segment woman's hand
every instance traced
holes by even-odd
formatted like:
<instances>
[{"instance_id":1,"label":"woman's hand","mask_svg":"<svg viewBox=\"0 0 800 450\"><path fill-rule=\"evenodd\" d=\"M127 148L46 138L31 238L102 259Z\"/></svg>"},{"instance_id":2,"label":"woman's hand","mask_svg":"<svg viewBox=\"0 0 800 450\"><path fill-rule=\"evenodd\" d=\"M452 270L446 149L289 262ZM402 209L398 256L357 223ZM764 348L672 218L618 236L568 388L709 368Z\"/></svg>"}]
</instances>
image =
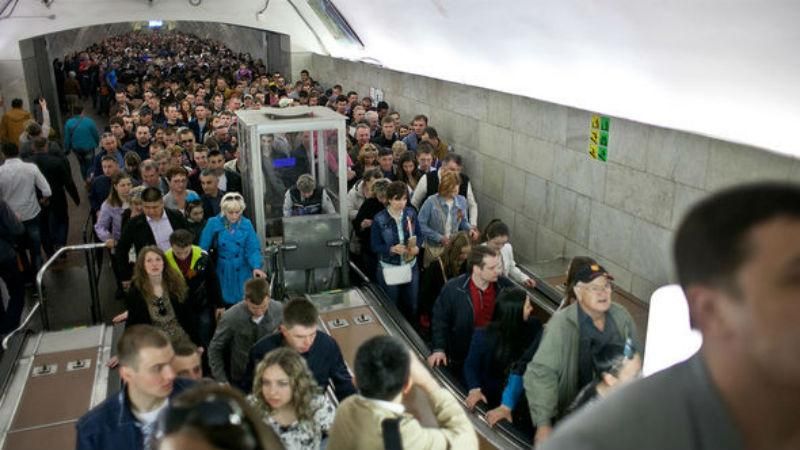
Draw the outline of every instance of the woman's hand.
<instances>
[{"instance_id":1,"label":"woman's hand","mask_svg":"<svg viewBox=\"0 0 800 450\"><path fill-rule=\"evenodd\" d=\"M480 233L476 227L472 227L469 231L470 238L474 241L476 241L479 239L480 235Z\"/></svg>"},{"instance_id":2,"label":"woman's hand","mask_svg":"<svg viewBox=\"0 0 800 450\"><path fill-rule=\"evenodd\" d=\"M116 243L117 242L113 239L107 239L109 240L105 241L105 246L110 249L115 247Z\"/></svg>"},{"instance_id":3,"label":"woman's hand","mask_svg":"<svg viewBox=\"0 0 800 450\"><path fill-rule=\"evenodd\" d=\"M391 247L390 250L391 252L401 256L406 254L405 253L407 252L407 248L405 245L401 244L397 244L397 245Z\"/></svg>"},{"instance_id":4,"label":"woman's hand","mask_svg":"<svg viewBox=\"0 0 800 450\"><path fill-rule=\"evenodd\" d=\"M417 246L412 246L408 248L408 255L411 256L417 256L419 253L419 247Z\"/></svg>"},{"instance_id":5,"label":"woman's hand","mask_svg":"<svg viewBox=\"0 0 800 450\"><path fill-rule=\"evenodd\" d=\"M530 288L534 288L536 286L536 282L533 278L529 278L523 283L526 287Z\"/></svg>"},{"instance_id":6,"label":"woman's hand","mask_svg":"<svg viewBox=\"0 0 800 450\"><path fill-rule=\"evenodd\" d=\"M371 219L365 219L361 221L360 227L363 229L365 229L371 226L373 222Z\"/></svg>"},{"instance_id":7,"label":"woman's hand","mask_svg":"<svg viewBox=\"0 0 800 450\"><path fill-rule=\"evenodd\" d=\"M259 269L253 269L252 274L254 278L267 278L267 275L263 270Z\"/></svg>"}]
</instances>

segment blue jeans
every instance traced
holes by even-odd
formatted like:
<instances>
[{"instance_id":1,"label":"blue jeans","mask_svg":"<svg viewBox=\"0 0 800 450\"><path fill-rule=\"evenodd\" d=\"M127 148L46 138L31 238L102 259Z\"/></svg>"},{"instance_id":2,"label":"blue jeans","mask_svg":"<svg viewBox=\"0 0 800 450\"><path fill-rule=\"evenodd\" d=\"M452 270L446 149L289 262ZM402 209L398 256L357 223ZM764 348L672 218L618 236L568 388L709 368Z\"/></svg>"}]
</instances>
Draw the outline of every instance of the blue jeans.
<instances>
[{"instance_id":1,"label":"blue jeans","mask_svg":"<svg viewBox=\"0 0 800 450\"><path fill-rule=\"evenodd\" d=\"M376 271L376 279L383 290L408 321L411 325L416 325L419 287L419 272L417 264L412 267L412 280L408 283L400 285L387 285L384 278L380 262Z\"/></svg>"}]
</instances>

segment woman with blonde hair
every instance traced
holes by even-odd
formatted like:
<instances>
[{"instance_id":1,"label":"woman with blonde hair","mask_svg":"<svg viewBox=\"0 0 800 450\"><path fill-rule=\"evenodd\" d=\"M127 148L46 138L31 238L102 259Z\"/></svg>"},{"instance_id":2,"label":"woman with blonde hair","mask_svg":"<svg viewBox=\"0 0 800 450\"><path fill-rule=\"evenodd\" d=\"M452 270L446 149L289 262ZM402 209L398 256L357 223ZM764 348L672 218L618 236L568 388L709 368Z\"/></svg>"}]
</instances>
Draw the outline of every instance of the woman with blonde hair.
<instances>
[{"instance_id":1,"label":"woman with blonde hair","mask_svg":"<svg viewBox=\"0 0 800 450\"><path fill-rule=\"evenodd\" d=\"M292 348L281 347L266 354L256 369L252 391L248 398L250 404L261 413L263 419L279 436L287 450L319 449L323 435L327 433L331 426L335 415L335 408L323 393L310 371L304 358Z\"/></svg>"},{"instance_id":2,"label":"woman with blonde hair","mask_svg":"<svg viewBox=\"0 0 800 450\"><path fill-rule=\"evenodd\" d=\"M468 206L466 198L458 193L461 180L459 174L454 171L449 170L441 172L438 193L427 198L420 209L419 220L425 249L423 266L427 268L430 263L439 257L450 242L452 236L461 231L469 231L471 227L468 221Z\"/></svg>"},{"instance_id":3,"label":"woman with blonde hair","mask_svg":"<svg viewBox=\"0 0 800 450\"><path fill-rule=\"evenodd\" d=\"M363 177L365 171L374 168L379 168L378 161L378 149L374 144L368 143L361 147L358 154L357 163L354 168L357 180Z\"/></svg>"},{"instance_id":4,"label":"woman with blonde hair","mask_svg":"<svg viewBox=\"0 0 800 450\"><path fill-rule=\"evenodd\" d=\"M251 278L266 278L266 273L262 270L263 262L259 241L252 224L250 220L242 215L246 205L241 194L231 192L224 195L220 202L220 214L208 219L202 231L199 243L200 247L207 251L212 251L216 253L217 263L217 274L222 290L223 298L227 308L244 299L243 287L245 282Z\"/></svg>"},{"instance_id":5,"label":"woman with blonde hair","mask_svg":"<svg viewBox=\"0 0 800 450\"><path fill-rule=\"evenodd\" d=\"M174 341L187 338L199 346L199 341L194 324L193 311L186 297L187 287L182 276L165 262L164 252L156 246L145 246L139 253L133 272L132 282L125 301L128 313L126 326L141 324L153 325L161 329Z\"/></svg>"}]
</instances>

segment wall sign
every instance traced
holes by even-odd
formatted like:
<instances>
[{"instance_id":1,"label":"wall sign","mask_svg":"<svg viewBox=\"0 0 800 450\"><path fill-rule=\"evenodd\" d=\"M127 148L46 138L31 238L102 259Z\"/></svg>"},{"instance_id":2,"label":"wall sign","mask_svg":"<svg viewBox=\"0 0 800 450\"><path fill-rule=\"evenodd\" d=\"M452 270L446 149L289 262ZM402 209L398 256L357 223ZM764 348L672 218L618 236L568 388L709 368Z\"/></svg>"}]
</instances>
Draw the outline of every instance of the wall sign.
<instances>
[{"instance_id":1,"label":"wall sign","mask_svg":"<svg viewBox=\"0 0 800 450\"><path fill-rule=\"evenodd\" d=\"M589 147L589 154L593 159L597 159L603 161L607 161L608 150L610 130L610 118L605 116L593 115L590 122Z\"/></svg>"}]
</instances>

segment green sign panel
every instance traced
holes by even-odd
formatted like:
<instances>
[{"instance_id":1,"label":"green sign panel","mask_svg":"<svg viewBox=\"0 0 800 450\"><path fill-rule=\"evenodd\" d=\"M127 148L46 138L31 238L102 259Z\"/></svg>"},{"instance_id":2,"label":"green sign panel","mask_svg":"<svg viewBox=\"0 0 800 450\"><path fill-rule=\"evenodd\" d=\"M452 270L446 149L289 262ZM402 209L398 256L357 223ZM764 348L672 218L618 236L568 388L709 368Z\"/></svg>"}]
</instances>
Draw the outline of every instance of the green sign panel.
<instances>
[{"instance_id":1,"label":"green sign panel","mask_svg":"<svg viewBox=\"0 0 800 450\"><path fill-rule=\"evenodd\" d=\"M589 140L589 154L593 159L597 159L603 161L607 161L609 141L610 141L610 125L611 119L605 116L593 115L591 118Z\"/></svg>"}]
</instances>

